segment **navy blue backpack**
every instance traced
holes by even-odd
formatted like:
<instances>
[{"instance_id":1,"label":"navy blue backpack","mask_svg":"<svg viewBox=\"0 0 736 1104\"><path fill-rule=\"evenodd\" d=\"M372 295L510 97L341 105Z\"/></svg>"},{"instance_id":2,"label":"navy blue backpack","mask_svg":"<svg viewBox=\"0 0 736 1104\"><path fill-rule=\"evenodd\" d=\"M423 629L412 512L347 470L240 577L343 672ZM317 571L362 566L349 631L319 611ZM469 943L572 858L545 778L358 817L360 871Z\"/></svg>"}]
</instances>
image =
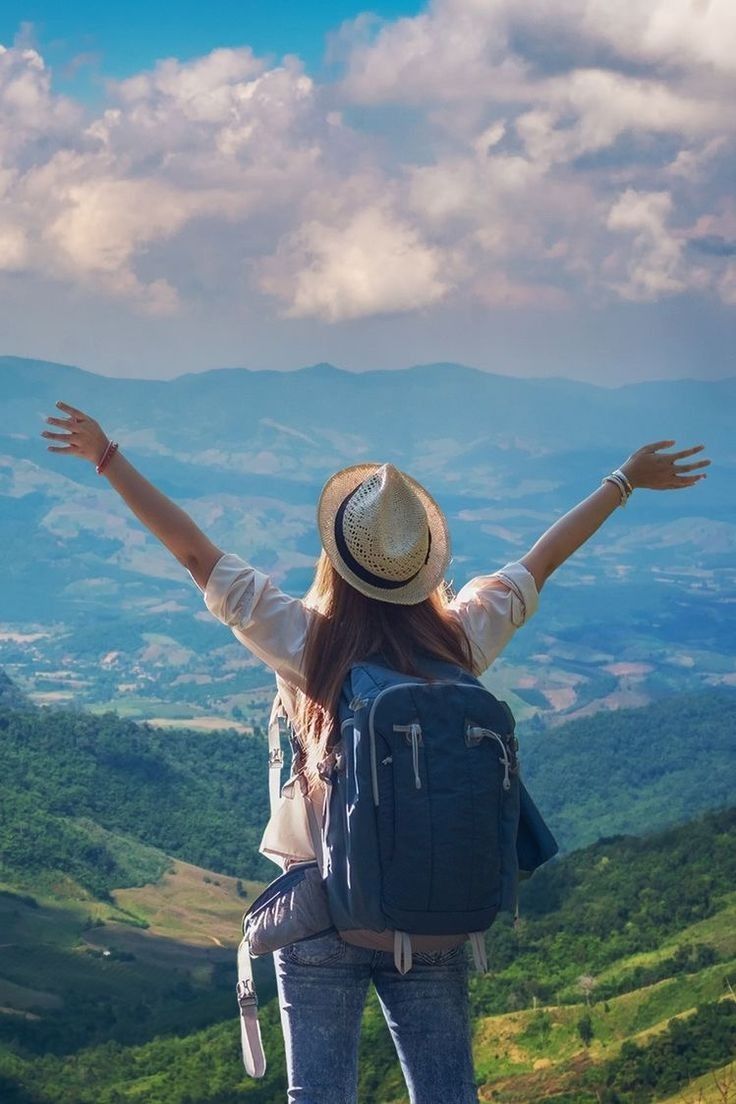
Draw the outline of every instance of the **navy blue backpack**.
<instances>
[{"instance_id":1,"label":"navy blue backpack","mask_svg":"<svg viewBox=\"0 0 736 1104\"><path fill-rule=\"evenodd\" d=\"M351 667L345 679L338 708L339 737L318 770L328 790L321 825L310 802L305 803L316 860L294 862L254 900L243 917L243 936L238 949L237 997L240 1015L243 1062L250 1076L264 1077L266 1061L262 1046L251 960L294 941L315 938L335 930L349 943L392 951L397 969L404 974L412 967L413 953L444 951L470 940L476 968L484 973L488 968L484 934L501 910L516 910L518 882L557 853L557 845L521 781L514 718L508 706L461 668L429 657L421 664L428 677L411 677L369 660ZM269 728L269 783L273 811L278 799L283 758L279 732L286 715L277 695ZM295 760L300 749L295 733L285 724Z\"/></svg>"},{"instance_id":2,"label":"navy blue backpack","mask_svg":"<svg viewBox=\"0 0 736 1104\"><path fill-rule=\"evenodd\" d=\"M518 882L559 850L519 777L518 745L512 711L464 669L431 658L421 664L429 678L410 677L370 661L352 666L346 678L339 705L340 738L319 771L328 788L323 828L321 865L330 914L337 930L346 941L393 951L397 969L404 974L412 965L412 951L434 950L470 940L477 970L487 970L484 934L500 910L516 911Z\"/></svg>"}]
</instances>

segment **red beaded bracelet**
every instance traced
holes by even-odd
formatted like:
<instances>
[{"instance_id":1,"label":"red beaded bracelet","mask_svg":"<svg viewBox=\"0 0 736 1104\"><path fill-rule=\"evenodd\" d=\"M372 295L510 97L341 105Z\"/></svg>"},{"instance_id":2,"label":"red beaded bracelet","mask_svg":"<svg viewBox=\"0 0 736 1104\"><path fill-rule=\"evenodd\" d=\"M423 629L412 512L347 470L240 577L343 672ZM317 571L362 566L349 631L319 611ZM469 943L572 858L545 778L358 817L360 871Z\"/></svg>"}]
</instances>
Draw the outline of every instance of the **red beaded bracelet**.
<instances>
[{"instance_id":1,"label":"red beaded bracelet","mask_svg":"<svg viewBox=\"0 0 736 1104\"><path fill-rule=\"evenodd\" d=\"M96 468L98 474L102 474L103 470L107 465L118 448L118 443L116 442L108 441L108 444Z\"/></svg>"}]
</instances>

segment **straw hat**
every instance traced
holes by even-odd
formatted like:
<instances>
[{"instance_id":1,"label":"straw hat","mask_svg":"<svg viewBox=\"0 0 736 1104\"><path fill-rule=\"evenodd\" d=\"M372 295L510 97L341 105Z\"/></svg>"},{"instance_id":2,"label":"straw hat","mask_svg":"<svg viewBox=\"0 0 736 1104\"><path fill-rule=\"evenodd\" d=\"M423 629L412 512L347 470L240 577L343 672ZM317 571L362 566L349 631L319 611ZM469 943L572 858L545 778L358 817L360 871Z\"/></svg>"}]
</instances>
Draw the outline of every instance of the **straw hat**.
<instances>
[{"instance_id":1,"label":"straw hat","mask_svg":"<svg viewBox=\"0 0 736 1104\"><path fill-rule=\"evenodd\" d=\"M340 470L329 479L322 490L317 509L317 520L323 548L337 572L356 589L368 596L387 602L415 604L425 599L442 582L450 560L450 543L446 520L439 506L423 486L391 464L362 463Z\"/></svg>"}]
</instances>

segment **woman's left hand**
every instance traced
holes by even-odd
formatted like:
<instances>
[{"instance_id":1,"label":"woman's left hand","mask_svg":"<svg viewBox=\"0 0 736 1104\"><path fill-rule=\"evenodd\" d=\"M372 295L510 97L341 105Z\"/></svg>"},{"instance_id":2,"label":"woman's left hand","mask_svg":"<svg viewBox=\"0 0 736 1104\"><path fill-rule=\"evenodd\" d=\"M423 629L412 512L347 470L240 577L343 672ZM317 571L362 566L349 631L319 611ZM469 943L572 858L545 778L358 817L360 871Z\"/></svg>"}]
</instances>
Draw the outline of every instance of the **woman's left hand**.
<instances>
[{"instance_id":1,"label":"woman's left hand","mask_svg":"<svg viewBox=\"0 0 736 1104\"><path fill-rule=\"evenodd\" d=\"M66 442L65 446L47 445L48 450L74 455L87 460L97 465L101 459L108 442L108 438L97 421L82 411L66 403L57 400L57 406L69 414L68 420L50 416L45 420L54 425L69 429L69 433L56 433L46 430L42 431L42 436Z\"/></svg>"},{"instance_id":2,"label":"woman's left hand","mask_svg":"<svg viewBox=\"0 0 736 1104\"><path fill-rule=\"evenodd\" d=\"M673 453L662 453L661 449L675 444L675 440L663 440L642 446L637 450L621 465L620 469L634 487L659 490L689 487L707 476L703 473L696 475L688 474L696 469L710 465L710 459L701 459L691 464L676 464L675 461L689 457L705 448L702 444Z\"/></svg>"}]
</instances>

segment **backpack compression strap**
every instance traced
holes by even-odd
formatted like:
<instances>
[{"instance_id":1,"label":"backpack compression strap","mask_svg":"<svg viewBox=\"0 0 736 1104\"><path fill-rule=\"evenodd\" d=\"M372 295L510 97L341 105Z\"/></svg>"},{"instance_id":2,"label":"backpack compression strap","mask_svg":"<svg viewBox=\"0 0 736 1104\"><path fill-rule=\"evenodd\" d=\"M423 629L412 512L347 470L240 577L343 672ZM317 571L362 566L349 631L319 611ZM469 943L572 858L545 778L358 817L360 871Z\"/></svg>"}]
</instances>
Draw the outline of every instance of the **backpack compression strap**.
<instances>
[{"instance_id":1,"label":"backpack compression strap","mask_svg":"<svg viewBox=\"0 0 736 1104\"><path fill-rule=\"evenodd\" d=\"M244 934L237 951L237 974L236 997L240 1014L241 1046L243 1062L247 1073L254 1078L263 1078L266 1068L266 1060L263 1048L258 1013L258 1004L253 975L249 943ZM280 798L283 757L280 738L282 727L286 722L286 714L278 693L273 702L268 725L268 735L269 795L271 814L275 813Z\"/></svg>"},{"instance_id":2,"label":"backpack compression strap","mask_svg":"<svg viewBox=\"0 0 736 1104\"><path fill-rule=\"evenodd\" d=\"M241 1046L243 1062L247 1073L254 1078L261 1078L265 1075L266 1063L258 1017L258 1004L254 981L248 938L244 935L237 949L237 975L236 996L240 1012ZM271 814L275 814L281 794L281 774L283 763L283 753L281 749L281 734L285 726L288 732L288 719L278 694L272 706L268 728L269 795ZM306 806L310 833L319 865L323 862L320 831L311 803L307 801Z\"/></svg>"},{"instance_id":3,"label":"backpack compression strap","mask_svg":"<svg viewBox=\"0 0 736 1104\"><path fill-rule=\"evenodd\" d=\"M263 1048L257 1010L258 1005L254 984L250 951L247 937L244 936L239 945L237 955L237 968L238 978L236 990L240 1013L241 1047L244 1065L248 1074L255 1078L263 1077L266 1070L266 1060Z\"/></svg>"},{"instance_id":4,"label":"backpack compression strap","mask_svg":"<svg viewBox=\"0 0 736 1104\"><path fill-rule=\"evenodd\" d=\"M402 974L408 973L412 966L412 953L411 938L409 934L403 931L396 930L394 934L394 963L398 971Z\"/></svg>"},{"instance_id":5,"label":"backpack compression strap","mask_svg":"<svg viewBox=\"0 0 736 1104\"><path fill-rule=\"evenodd\" d=\"M469 935L474 961L477 972L484 973L488 973L488 963L485 943L484 932L471 932Z\"/></svg>"}]
</instances>

